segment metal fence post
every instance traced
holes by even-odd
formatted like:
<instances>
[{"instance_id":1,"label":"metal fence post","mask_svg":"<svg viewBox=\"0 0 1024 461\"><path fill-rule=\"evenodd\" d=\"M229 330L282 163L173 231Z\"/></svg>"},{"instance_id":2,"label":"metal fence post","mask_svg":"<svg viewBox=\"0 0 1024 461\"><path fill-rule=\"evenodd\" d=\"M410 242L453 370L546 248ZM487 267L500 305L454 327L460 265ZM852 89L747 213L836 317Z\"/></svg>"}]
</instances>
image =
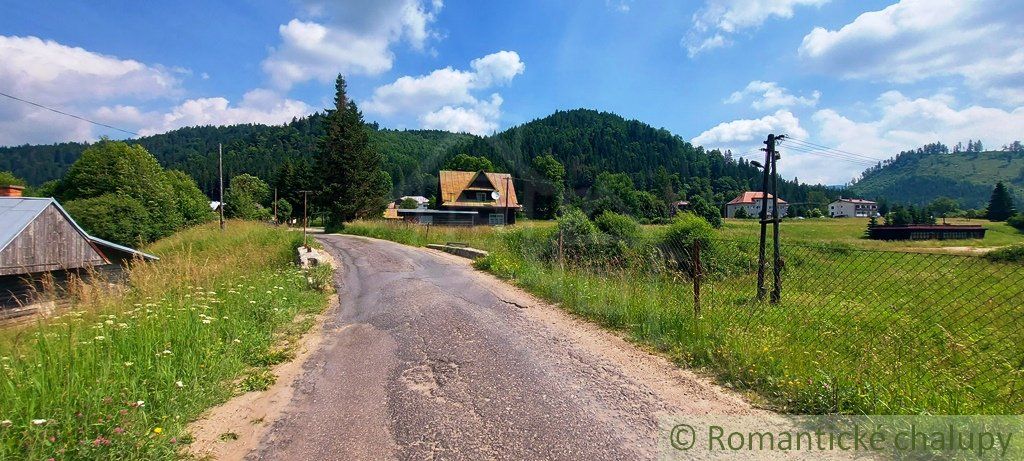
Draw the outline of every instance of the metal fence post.
<instances>
[{"instance_id":1,"label":"metal fence post","mask_svg":"<svg viewBox=\"0 0 1024 461\"><path fill-rule=\"evenodd\" d=\"M699 240L695 240L693 243L692 260L692 274L694 303L694 311L695 317L699 317L701 312L700 295L702 272L700 250L701 249Z\"/></svg>"}]
</instances>

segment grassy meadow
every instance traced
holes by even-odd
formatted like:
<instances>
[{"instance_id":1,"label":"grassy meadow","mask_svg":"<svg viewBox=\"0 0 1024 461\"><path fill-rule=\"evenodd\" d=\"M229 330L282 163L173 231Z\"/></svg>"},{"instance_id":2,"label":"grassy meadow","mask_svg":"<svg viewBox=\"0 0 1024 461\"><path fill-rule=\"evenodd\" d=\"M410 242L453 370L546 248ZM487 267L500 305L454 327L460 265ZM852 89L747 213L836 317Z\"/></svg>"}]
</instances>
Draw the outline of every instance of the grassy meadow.
<instances>
[{"instance_id":1,"label":"grassy meadow","mask_svg":"<svg viewBox=\"0 0 1024 461\"><path fill-rule=\"evenodd\" d=\"M557 264L549 258L556 228L548 222L505 228L433 228L429 237L417 226L375 221L351 224L345 231L417 245L457 240L492 251L476 265L561 306L568 311L621 332L641 344L657 349L682 365L704 369L732 388L752 390L774 408L795 413L911 414L1017 414L1024 410L1022 395L1024 307L1017 301L1024 287L1024 272L1020 266L993 262L977 256L865 249L863 242L855 236L864 229L854 220L794 220L783 224L784 285L782 302L775 305L755 301L756 223L728 219L717 235L727 252L745 263L727 274L708 274L703 282L701 315L694 314L692 283L687 274L647 262L620 264ZM636 248L655 246L665 226L645 226ZM991 233L990 238L1019 242L1020 236ZM821 244L834 238L838 245Z\"/></svg>"},{"instance_id":2,"label":"grassy meadow","mask_svg":"<svg viewBox=\"0 0 1024 461\"><path fill-rule=\"evenodd\" d=\"M117 290L98 282L74 291L69 307L35 323L0 330L0 459L169 459L178 457L182 444L190 443L186 425L206 409L238 393L266 388L275 380L268 367L292 357L287 344L313 325L313 315L326 308L328 294L311 287L306 276L292 262L302 234L248 222L230 221L222 234L216 223L186 230L154 243L144 250L162 258L156 262L135 265L129 272L127 289Z\"/></svg>"},{"instance_id":3,"label":"grassy meadow","mask_svg":"<svg viewBox=\"0 0 1024 461\"><path fill-rule=\"evenodd\" d=\"M969 248L989 248L1024 243L1024 233L1003 222L994 222L978 219L969 220L958 218L947 219L948 224L961 224L980 225L988 229L984 239L903 241L877 241L863 238L869 219L865 218L811 218L802 220L785 220L782 224L780 234L787 241L817 242L835 244L846 244L860 248L880 250L924 250L938 248L964 249ZM724 219L721 231L723 238L746 239L756 239L759 235L759 223L753 219Z\"/></svg>"}]
</instances>

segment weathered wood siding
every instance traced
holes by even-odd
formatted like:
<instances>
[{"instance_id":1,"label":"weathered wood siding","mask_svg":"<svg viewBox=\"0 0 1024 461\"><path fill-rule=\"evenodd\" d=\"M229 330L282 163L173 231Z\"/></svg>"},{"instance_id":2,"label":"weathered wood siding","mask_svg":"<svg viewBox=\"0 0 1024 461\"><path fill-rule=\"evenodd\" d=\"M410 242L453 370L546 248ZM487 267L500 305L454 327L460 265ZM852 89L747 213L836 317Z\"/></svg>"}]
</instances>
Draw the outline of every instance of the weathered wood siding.
<instances>
[{"instance_id":1,"label":"weathered wood siding","mask_svg":"<svg viewBox=\"0 0 1024 461\"><path fill-rule=\"evenodd\" d=\"M77 268L107 263L102 255L96 251L90 242L79 233L54 205L50 205L13 240L0 253L0 275L6 275Z\"/></svg>"}]
</instances>

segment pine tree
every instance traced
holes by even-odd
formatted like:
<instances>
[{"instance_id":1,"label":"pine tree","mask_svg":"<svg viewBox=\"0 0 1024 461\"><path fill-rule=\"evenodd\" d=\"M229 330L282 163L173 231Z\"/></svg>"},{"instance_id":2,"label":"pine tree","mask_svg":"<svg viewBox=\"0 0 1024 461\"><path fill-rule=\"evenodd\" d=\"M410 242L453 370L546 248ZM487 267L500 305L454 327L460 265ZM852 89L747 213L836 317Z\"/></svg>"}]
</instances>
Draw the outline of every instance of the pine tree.
<instances>
[{"instance_id":1,"label":"pine tree","mask_svg":"<svg viewBox=\"0 0 1024 461\"><path fill-rule=\"evenodd\" d=\"M361 113L355 103L347 97L344 77L339 74L336 81L335 108L327 110L324 123L325 134L319 141L319 148L315 160L317 173L321 176L321 185L316 201L327 214L326 228L336 229L352 219L380 216L386 206L391 187L390 177L382 168L382 158L380 153L372 147Z\"/></svg>"},{"instance_id":2,"label":"pine tree","mask_svg":"<svg viewBox=\"0 0 1024 461\"><path fill-rule=\"evenodd\" d=\"M990 201L987 210L986 217L991 221L1005 221L1016 213L1012 198L1004 183L1000 181L996 185L992 193Z\"/></svg>"}]
</instances>

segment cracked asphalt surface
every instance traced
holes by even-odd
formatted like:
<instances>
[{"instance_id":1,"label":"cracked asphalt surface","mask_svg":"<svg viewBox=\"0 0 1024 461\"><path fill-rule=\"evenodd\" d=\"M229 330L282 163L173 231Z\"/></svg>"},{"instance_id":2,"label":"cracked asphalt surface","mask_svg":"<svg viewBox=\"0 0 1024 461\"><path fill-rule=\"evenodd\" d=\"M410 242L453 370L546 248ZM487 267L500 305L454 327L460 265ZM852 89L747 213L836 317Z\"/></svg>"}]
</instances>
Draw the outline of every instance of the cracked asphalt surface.
<instances>
[{"instance_id":1,"label":"cracked asphalt surface","mask_svg":"<svg viewBox=\"0 0 1024 461\"><path fill-rule=\"evenodd\" d=\"M335 274L341 305L325 326L322 347L311 356L296 383L295 398L248 459L494 459L599 460L652 459L658 456L658 416L666 414L745 414L753 411L745 401L712 385L708 381L638 349L618 337L577 319L469 266L464 260L433 251L353 236L325 235L317 237L342 266Z\"/></svg>"}]
</instances>

